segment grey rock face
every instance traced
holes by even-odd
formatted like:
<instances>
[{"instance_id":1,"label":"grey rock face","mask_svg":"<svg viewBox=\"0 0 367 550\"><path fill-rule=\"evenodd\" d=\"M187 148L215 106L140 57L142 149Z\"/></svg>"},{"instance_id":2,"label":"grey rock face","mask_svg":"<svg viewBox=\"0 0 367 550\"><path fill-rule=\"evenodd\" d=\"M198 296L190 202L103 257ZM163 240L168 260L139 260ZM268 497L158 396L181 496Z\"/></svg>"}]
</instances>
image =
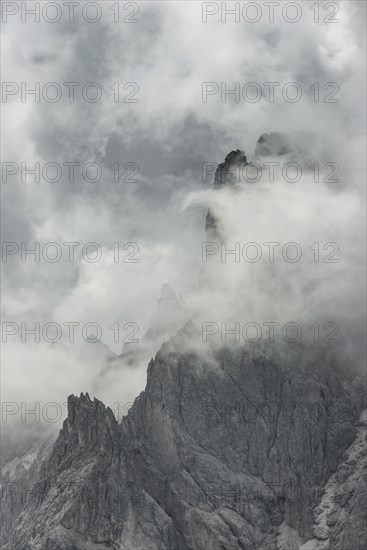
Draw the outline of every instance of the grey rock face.
<instances>
[{"instance_id":1,"label":"grey rock face","mask_svg":"<svg viewBox=\"0 0 367 550\"><path fill-rule=\"evenodd\" d=\"M216 169L214 181L214 191L221 189L225 186L235 187L239 180L239 175L241 172L242 168L248 164L245 153L240 150L236 150L229 153L226 157L224 163L219 164L217 169ZM206 232L206 237L208 241L215 241L220 239L220 230L218 227L218 222L209 208L206 218L205 230Z\"/></svg>"},{"instance_id":2,"label":"grey rock face","mask_svg":"<svg viewBox=\"0 0 367 550\"><path fill-rule=\"evenodd\" d=\"M186 347L186 337L183 331L165 346L149 365L147 386L121 424L117 424L111 411L100 402L83 395L69 398L68 417L51 454L42 465L29 498L14 527L10 548L50 550L96 548L113 548L121 550L241 550L277 550L285 547L286 536L303 542L314 537L314 509L320 502L324 486L332 475L337 476L343 455L359 434L356 424L361 410L363 396L349 376L326 350L306 349L302 346L279 348L270 345L220 349L208 360ZM361 486L342 507L346 511L343 517L338 513L332 532L339 538L330 548L352 550L363 546L353 546L352 527L361 524L363 517L362 505L366 490ZM366 533L359 527L362 542L366 540ZM323 540L327 538L320 531L318 538Z\"/></svg>"},{"instance_id":3,"label":"grey rock face","mask_svg":"<svg viewBox=\"0 0 367 550\"><path fill-rule=\"evenodd\" d=\"M357 423L357 436L349 448L343 455L343 462L338 466L337 470L329 479L324 488L320 503L314 511L314 537L300 548L303 550L341 550L345 548L350 548L361 550L366 547L367 503L367 426L366 417L367 409L361 414L361 421Z\"/></svg>"},{"instance_id":4,"label":"grey rock face","mask_svg":"<svg viewBox=\"0 0 367 550\"><path fill-rule=\"evenodd\" d=\"M7 543L12 534L14 519L19 516L33 489L34 480L39 470L40 465L51 452L55 440L55 436L47 432L38 434L32 433L31 445L20 448L13 448L15 453L11 460L9 460L2 466L1 473L1 510L0 514L1 532L0 547L8 549ZM4 437L7 443L9 444L8 438ZM9 445L7 449L12 449Z\"/></svg>"},{"instance_id":5,"label":"grey rock face","mask_svg":"<svg viewBox=\"0 0 367 550\"><path fill-rule=\"evenodd\" d=\"M366 508L367 489L366 470L367 450L365 417L360 416L365 407L365 373L348 363L338 347L308 344L285 344L260 343L232 346L208 347L197 341L200 330L192 321L167 342L149 364L146 387L119 425L111 410L100 401L85 395L69 397L67 418L55 444L41 455L26 478L29 490L23 500L11 500L5 514L6 530L2 548L7 550L249 550L361 550L367 547ZM169 287L164 287L147 339L151 341L161 337L177 319L178 301ZM216 172L214 189L236 184L236 167L247 163L245 154L238 149L229 154ZM263 137L256 152L263 156L282 153L279 138ZM217 221L209 210L206 222L207 240L221 239Z\"/></svg>"}]
</instances>

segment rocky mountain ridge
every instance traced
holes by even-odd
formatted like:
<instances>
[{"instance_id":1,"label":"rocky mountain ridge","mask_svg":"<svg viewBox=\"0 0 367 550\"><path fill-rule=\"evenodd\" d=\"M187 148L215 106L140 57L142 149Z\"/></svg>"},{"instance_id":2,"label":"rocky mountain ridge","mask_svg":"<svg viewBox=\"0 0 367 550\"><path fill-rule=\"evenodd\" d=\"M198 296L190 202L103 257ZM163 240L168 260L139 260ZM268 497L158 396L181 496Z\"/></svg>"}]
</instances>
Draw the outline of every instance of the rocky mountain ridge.
<instances>
[{"instance_id":1,"label":"rocky mountain ridge","mask_svg":"<svg viewBox=\"0 0 367 550\"><path fill-rule=\"evenodd\" d=\"M145 390L137 397L127 415L119 424L110 408L87 394L69 397L67 417L56 441L43 449L24 475L28 494L20 499L17 491L5 492L3 550L227 550L363 550L367 545L367 463L365 371L346 354L342 346L313 343L265 342L213 345L202 341L200 323L193 318L171 338L167 333L182 313L171 289L165 287L148 339L153 340L167 334L168 339L149 363ZM229 154L216 171L214 188L218 191L222 185L234 185L233 168L248 163L245 154L238 149ZM283 154L284 144L277 135L265 134L259 141L256 154ZM220 238L220 230L214 215L209 210L206 222L207 237ZM18 479L17 466L5 472L7 481Z\"/></svg>"},{"instance_id":2,"label":"rocky mountain ridge","mask_svg":"<svg viewBox=\"0 0 367 550\"><path fill-rule=\"evenodd\" d=\"M186 349L186 336L183 332L163 347L149 366L146 390L138 397L127 417L118 425L111 410L87 395L68 398L68 417L52 450L41 466L29 497L15 524L8 548L56 550L91 548L129 550L224 550L256 549L261 550L299 549L288 541L298 540L300 545L311 539L326 540L324 534L315 529L315 510L324 504L322 495L335 475L341 475L344 453L354 445L364 457L363 465L357 457L358 473L350 481L350 493L357 491L353 505L336 520L345 525L339 533L330 535L338 541L328 547L346 550L345 539L350 540L350 550L361 550L365 535L361 521L365 514L357 492L366 478L365 452L366 448L365 431L357 426L363 403L360 380L349 378L326 350L306 349L223 348L208 360L193 350ZM348 536L345 524L355 526ZM357 533L360 541L355 547Z\"/></svg>"}]
</instances>

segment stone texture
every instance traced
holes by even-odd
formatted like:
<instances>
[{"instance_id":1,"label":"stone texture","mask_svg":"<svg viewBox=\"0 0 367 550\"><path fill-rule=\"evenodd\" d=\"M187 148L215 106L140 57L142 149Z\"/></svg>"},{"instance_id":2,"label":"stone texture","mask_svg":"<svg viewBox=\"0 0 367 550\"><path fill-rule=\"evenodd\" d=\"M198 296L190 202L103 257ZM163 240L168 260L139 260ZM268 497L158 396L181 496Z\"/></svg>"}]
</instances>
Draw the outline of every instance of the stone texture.
<instances>
[{"instance_id":1,"label":"stone texture","mask_svg":"<svg viewBox=\"0 0 367 550\"><path fill-rule=\"evenodd\" d=\"M241 181L242 168L248 164L245 153L239 149L230 152L226 157L224 163L219 164L216 170L214 180L214 192L221 189L225 186L234 187ZM205 228L207 241L211 242L223 239L220 228L218 226L218 221L209 207L206 219Z\"/></svg>"},{"instance_id":2,"label":"stone texture","mask_svg":"<svg viewBox=\"0 0 367 550\"><path fill-rule=\"evenodd\" d=\"M258 550L361 550L367 547L366 419L361 413L365 406L365 374L349 361L337 346L259 343L240 346L202 347L199 329L192 320L162 347L148 367L146 388L136 399L128 415L118 424L111 410L97 399L91 400L88 394L69 397L67 418L54 445L38 455L25 475L28 491L24 500L10 498L3 517L6 527L2 550ZM238 150L229 154L216 172L214 188L235 184L236 168L247 164L245 153ZM152 325L162 334L161 318L166 310L176 312L178 303L170 289L164 287L159 305L160 313ZM256 152L263 155L283 154L279 138L262 137ZM206 222L207 240L220 239L220 229L210 210ZM14 476L17 480L23 476L17 466Z\"/></svg>"},{"instance_id":3,"label":"stone texture","mask_svg":"<svg viewBox=\"0 0 367 550\"><path fill-rule=\"evenodd\" d=\"M185 330L164 346L149 366L146 390L137 398L131 411L121 424L117 423L111 410L87 395L69 398L67 419L51 453L40 468L31 493L13 529L10 548L44 550L111 548L122 550L275 550L286 547L286 541L312 539L314 527L313 510L320 501L322 489L327 481L337 470L343 455L358 435L356 425L362 405L361 395L352 392L349 377L338 369L337 360L320 348L259 346L219 349L208 359L188 348ZM347 546L355 531L365 540L362 524L365 488L361 484L360 491L351 495L346 516L339 516L331 535L331 549L358 550L363 546ZM330 535L322 523L316 536L324 540ZM329 417L328 402L338 403Z\"/></svg>"}]
</instances>

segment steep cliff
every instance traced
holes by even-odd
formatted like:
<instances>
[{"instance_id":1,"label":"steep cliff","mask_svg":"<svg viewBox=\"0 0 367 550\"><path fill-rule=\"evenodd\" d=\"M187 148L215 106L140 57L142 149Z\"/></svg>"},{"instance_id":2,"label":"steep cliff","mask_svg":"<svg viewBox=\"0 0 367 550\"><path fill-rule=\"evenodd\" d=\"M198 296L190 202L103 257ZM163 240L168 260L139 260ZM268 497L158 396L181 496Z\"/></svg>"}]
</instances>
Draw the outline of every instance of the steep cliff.
<instances>
[{"instance_id":1,"label":"steep cliff","mask_svg":"<svg viewBox=\"0 0 367 550\"><path fill-rule=\"evenodd\" d=\"M289 546L289 541L299 541L299 545L316 536L325 542L325 535L314 527L314 512L335 476L344 474L345 452L354 443L364 457L366 450L365 432L358 431L358 421L363 405L362 380L345 372L342 365L326 349L291 346L280 347L258 345L238 348L224 347L205 356L187 346L187 327L161 349L149 366L146 390L137 398L127 417L118 425L111 411L100 402L83 395L69 398L68 417L50 456L43 463L22 513L15 524L9 548L54 549L115 548L121 550L240 550L276 550L283 547L298 550L298 546ZM344 503L340 514L335 510L335 525L341 525L339 531L331 530L329 549L357 550L366 542L366 532L360 527L365 514L365 458L358 470L364 478L341 490L341 498L352 500L347 508ZM359 525L360 545L354 545L353 524ZM353 459L359 463L359 455Z\"/></svg>"},{"instance_id":2,"label":"steep cliff","mask_svg":"<svg viewBox=\"0 0 367 550\"><path fill-rule=\"evenodd\" d=\"M365 371L347 345L309 342L265 341L227 344L202 342L201 323L193 315L191 320L163 345L148 367L146 388L136 399L127 416L118 424L111 410L100 401L85 395L69 397L67 418L54 445L40 456L27 480L29 490L22 502L11 496L8 502L3 550L261 550L363 550L367 545L367 463ZM162 338L182 313L172 290L165 286L147 339ZM237 169L247 165L245 154L238 149L229 154L217 170L214 185L215 193L224 185L236 186ZM260 138L256 154L285 155L285 140L271 133ZM217 240L223 237L215 217L209 210L206 222L207 237Z\"/></svg>"}]
</instances>

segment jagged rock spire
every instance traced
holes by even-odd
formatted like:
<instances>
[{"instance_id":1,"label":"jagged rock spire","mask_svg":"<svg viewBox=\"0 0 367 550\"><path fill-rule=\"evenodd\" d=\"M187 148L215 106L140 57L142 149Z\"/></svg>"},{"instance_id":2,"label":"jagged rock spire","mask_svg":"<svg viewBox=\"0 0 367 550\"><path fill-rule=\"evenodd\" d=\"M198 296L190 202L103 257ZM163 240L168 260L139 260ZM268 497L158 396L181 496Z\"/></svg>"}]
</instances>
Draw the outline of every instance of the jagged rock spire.
<instances>
[{"instance_id":1,"label":"jagged rock spire","mask_svg":"<svg viewBox=\"0 0 367 550\"><path fill-rule=\"evenodd\" d=\"M218 190L226 186L234 187L240 180L241 169L248 164L244 151L238 149L230 152L226 157L223 163L219 164L215 173L214 184L214 190ZM209 208L207 212L205 229L206 233L206 238L208 242L217 241L221 239L218 223L213 213Z\"/></svg>"},{"instance_id":2,"label":"jagged rock spire","mask_svg":"<svg viewBox=\"0 0 367 550\"><path fill-rule=\"evenodd\" d=\"M256 145L255 152L255 157L281 156L291 152L291 147L289 141L286 136L277 132L270 133L265 133L261 135Z\"/></svg>"}]
</instances>

